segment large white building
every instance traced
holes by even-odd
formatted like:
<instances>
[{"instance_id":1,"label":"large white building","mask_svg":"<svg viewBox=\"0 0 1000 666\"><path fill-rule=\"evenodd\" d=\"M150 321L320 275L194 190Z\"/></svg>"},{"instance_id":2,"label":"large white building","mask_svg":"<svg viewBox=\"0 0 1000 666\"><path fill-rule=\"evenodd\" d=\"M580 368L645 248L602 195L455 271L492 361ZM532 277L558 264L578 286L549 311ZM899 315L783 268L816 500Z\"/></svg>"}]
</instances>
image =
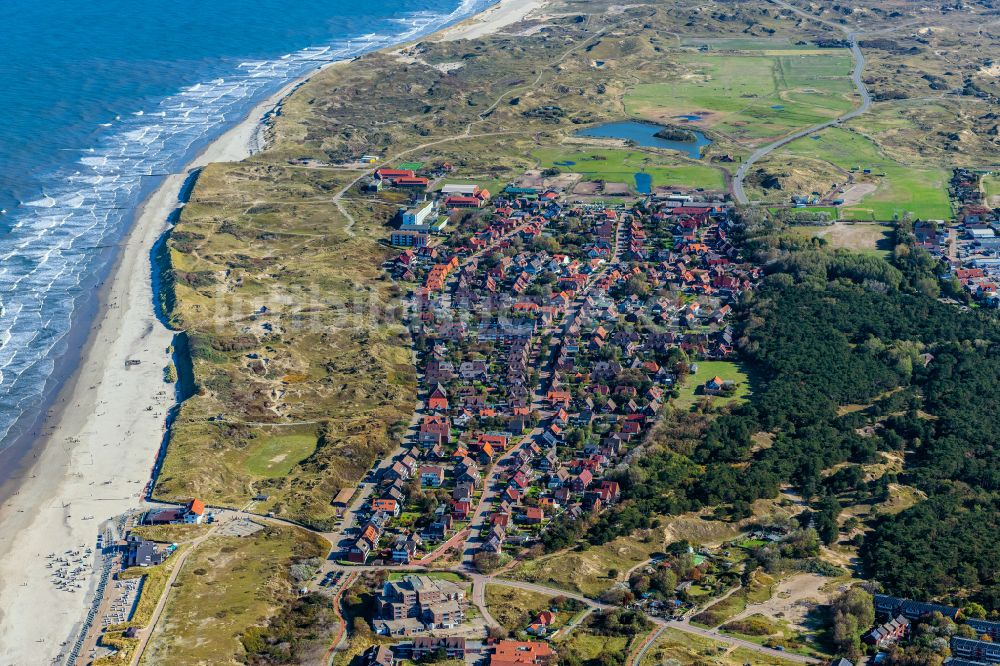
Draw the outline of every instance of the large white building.
<instances>
[{"instance_id":1,"label":"large white building","mask_svg":"<svg viewBox=\"0 0 1000 666\"><path fill-rule=\"evenodd\" d=\"M421 231L426 232L428 228L427 220L435 210L435 203L433 201L420 204L405 210L401 214L401 220L400 231Z\"/></svg>"}]
</instances>

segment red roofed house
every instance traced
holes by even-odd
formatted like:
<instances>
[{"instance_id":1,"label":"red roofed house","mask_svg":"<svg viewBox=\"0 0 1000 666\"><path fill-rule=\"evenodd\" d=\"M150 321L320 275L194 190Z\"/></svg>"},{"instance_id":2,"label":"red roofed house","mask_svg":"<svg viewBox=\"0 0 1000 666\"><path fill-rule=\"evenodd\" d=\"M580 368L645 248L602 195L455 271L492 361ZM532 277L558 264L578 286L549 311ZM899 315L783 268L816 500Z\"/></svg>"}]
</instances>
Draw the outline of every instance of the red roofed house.
<instances>
[{"instance_id":1,"label":"red roofed house","mask_svg":"<svg viewBox=\"0 0 1000 666\"><path fill-rule=\"evenodd\" d=\"M472 511L472 506L470 501L455 501L452 505L452 515L457 520L463 520L469 517L469 516Z\"/></svg>"},{"instance_id":2,"label":"red roofed house","mask_svg":"<svg viewBox=\"0 0 1000 666\"><path fill-rule=\"evenodd\" d=\"M480 208L484 205L484 200L476 196L468 196L454 195L446 198L444 204L446 208Z\"/></svg>"},{"instance_id":3,"label":"red roofed house","mask_svg":"<svg viewBox=\"0 0 1000 666\"><path fill-rule=\"evenodd\" d=\"M448 403L447 396L443 388L440 384L437 384L430 394L428 400L428 408L435 410L448 410Z\"/></svg>"},{"instance_id":4,"label":"red roofed house","mask_svg":"<svg viewBox=\"0 0 1000 666\"><path fill-rule=\"evenodd\" d=\"M381 168L375 171L375 177L380 180L394 182L398 179L403 178L415 178L415 173L411 170L404 170L384 168Z\"/></svg>"},{"instance_id":5,"label":"red roofed house","mask_svg":"<svg viewBox=\"0 0 1000 666\"><path fill-rule=\"evenodd\" d=\"M545 642L532 642L508 640L498 642L490 661L490 666L505 666L530 665L546 666L556 662L556 652Z\"/></svg>"},{"instance_id":6,"label":"red roofed house","mask_svg":"<svg viewBox=\"0 0 1000 666\"><path fill-rule=\"evenodd\" d=\"M184 516L184 523L193 524L200 524L204 518L205 509L205 505L203 501L196 499L192 499L187 506Z\"/></svg>"},{"instance_id":7,"label":"red roofed house","mask_svg":"<svg viewBox=\"0 0 1000 666\"><path fill-rule=\"evenodd\" d=\"M372 511L384 511L394 516L398 516L400 512L399 503L394 499L387 499L377 498L372 501Z\"/></svg>"},{"instance_id":8,"label":"red roofed house","mask_svg":"<svg viewBox=\"0 0 1000 666\"><path fill-rule=\"evenodd\" d=\"M430 184L428 178L424 177L405 177L396 178L394 184L398 187L426 187Z\"/></svg>"},{"instance_id":9,"label":"red roofed house","mask_svg":"<svg viewBox=\"0 0 1000 666\"><path fill-rule=\"evenodd\" d=\"M572 480L571 485L574 491L584 491L589 487L593 480L593 475L588 469L584 469L579 475Z\"/></svg>"},{"instance_id":10,"label":"red roofed house","mask_svg":"<svg viewBox=\"0 0 1000 666\"><path fill-rule=\"evenodd\" d=\"M544 511L539 507L527 507L525 511L525 522L528 524L540 524L544 518Z\"/></svg>"},{"instance_id":11,"label":"red roofed house","mask_svg":"<svg viewBox=\"0 0 1000 666\"><path fill-rule=\"evenodd\" d=\"M435 445L446 444L450 442L451 423L449 417L442 415L428 415L423 417L418 436L418 440L421 444L428 445L426 444Z\"/></svg>"}]
</instances>

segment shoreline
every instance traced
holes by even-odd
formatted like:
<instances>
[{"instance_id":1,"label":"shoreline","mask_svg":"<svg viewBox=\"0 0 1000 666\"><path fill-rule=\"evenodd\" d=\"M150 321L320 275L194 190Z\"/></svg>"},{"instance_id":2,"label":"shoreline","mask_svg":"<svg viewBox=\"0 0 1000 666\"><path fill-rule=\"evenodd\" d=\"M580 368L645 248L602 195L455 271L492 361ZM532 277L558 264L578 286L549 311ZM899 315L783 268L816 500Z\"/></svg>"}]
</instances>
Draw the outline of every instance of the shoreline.
<instances>
[{"instance_id":1,"label":"shoreline","mask_svg":"<svg viewBox=\"0 0 1000 666\"><path fill-rule=\"evenodd\" d=\"M163 368L173 360L169 350L177 332L166 327L155 304L153 249L170 229L190 172L210 163L240 161L265 148L269 123L289 95L326 68L354 61L350 58L327 63L290 82L253 106L246 117L207 145L178 172L167 175L137 209L135 219L117 247L118 253L89 306L97 311L89 323L69 344L79 343L79 361L35 423L36 434L15 462L17 472L0 486L0 520L6 533L18 536L0 541L0 663L36 664L62 661L80 632L97 584L96 569L88 562L77 593L61 592L50 581L45 558L49 553L94 546L98 528L110 518L142 507L153 472L166 445L169 412L178 405L174 385L163 381ZM387 51L423 39L472 39L490 34L518 21L542 5L542 0L501 0L477 14L416 39L386 47ZM78 356L69 350L61 358L73 360ZM126 365L125 360L139 360L139 365Z\"/></svg>"},{"instance_id":2,"label":"shoreline","mask_svg":"<svg viewBox=\"0 0 1000 666\"><path fill-rule=\"evenodd\" d=\"M165 383L162 369L173 360L168 350L176 334L159 319L154 300L152 250L169 229L190 173L208 163L242 161L261 148L269 117L289 94L323 69L346 61L330 62L291 82L253 106L245 118L202 149L182 170L167 176L141 204L132 225L118 246L118 253L93 303L97 315L72 343L81 343L78 363L36 423L36 435L14 463L17 471L1 488L0 521L5 532L18 538L0 540L0 663L47 664L70 649L85 618L97 580L94 570L85 573L84 587L73 593L58 590L50 581L45 556L83 545L93 548L99 526L112 517L142 506L150 478L167 436L167 415L177 404L173 384ZM39 643L38 617L46 617L43 643ZM140 360L140 365L125 366L125 360ZM77 358L70 352L62 358Z\"/></svg>"}]
</instances>

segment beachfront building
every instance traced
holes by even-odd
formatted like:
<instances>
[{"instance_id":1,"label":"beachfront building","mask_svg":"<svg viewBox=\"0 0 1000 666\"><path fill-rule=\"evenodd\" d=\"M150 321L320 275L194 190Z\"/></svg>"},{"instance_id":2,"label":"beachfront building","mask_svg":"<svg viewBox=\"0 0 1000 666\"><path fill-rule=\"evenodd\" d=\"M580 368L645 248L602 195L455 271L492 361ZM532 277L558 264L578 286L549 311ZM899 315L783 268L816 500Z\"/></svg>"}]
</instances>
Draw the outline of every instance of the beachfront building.
<instances>
[{"instance_id":1,"label":"beachfront building","mask_svg":"<svg viewBox=\"0 0 1000 666\"><path fill-rule=\"evenodd\" d=\"M150 525L167 524L201 524L205 518L206 512L206 507L203 501L193 498L186 506L181 506L149 511L143 516L142 523Z\"/></svg>"},{"instance_id":2,"label":"beachfront building","mask_svg":"<svg viewBox=\"0 0 1000 666\"><path fill-rule=\"evenodd\" d=\"M125 568L136 567L146 567L159 565L165 560L171 552L169 548L159 546L155 543L144 539L134 534L129 534L126 540L126 550L124 560Z\"/></svg>"}]
</instances>

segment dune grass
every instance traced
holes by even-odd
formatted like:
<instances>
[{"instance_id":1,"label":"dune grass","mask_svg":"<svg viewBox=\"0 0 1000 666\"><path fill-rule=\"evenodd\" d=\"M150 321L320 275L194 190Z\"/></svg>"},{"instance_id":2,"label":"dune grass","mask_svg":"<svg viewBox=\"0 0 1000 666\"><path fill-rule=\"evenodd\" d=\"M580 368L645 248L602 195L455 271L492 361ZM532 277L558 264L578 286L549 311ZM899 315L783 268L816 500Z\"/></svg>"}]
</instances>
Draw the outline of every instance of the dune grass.
<instances>
[{"instance_id":1,"label":"dune grass","mask_svg":"<svg viewBox=\"0 0 1000 666\"><path fill-rule=\"evenodd\" d=\"M639 666L655 666L666 663L677 663L683 666L693 666L697 664L712 664L718 666L742 666L746 664L753 666L794 666L795 662L760 653L746 648L731 649L731 645L704 637L668 628L648 650Z\"/></svg>"},{"instance_id":2,"label":"dune grass","mask_svg":"<svg viewBox=\"0 0 1000 666\"><path fill-rule=\"evenodd\" d=\"M241 664L242 647L239 637L248 627L264 623L278 606L288 602L294 597L293 583L289 578L289 566L300 559L323 556L327 548L317 537L301 529L269 526L248 538L212 536L189 555L172 588L162 616L153 633L141 663Z\"/></svg>"}]
</instances>

